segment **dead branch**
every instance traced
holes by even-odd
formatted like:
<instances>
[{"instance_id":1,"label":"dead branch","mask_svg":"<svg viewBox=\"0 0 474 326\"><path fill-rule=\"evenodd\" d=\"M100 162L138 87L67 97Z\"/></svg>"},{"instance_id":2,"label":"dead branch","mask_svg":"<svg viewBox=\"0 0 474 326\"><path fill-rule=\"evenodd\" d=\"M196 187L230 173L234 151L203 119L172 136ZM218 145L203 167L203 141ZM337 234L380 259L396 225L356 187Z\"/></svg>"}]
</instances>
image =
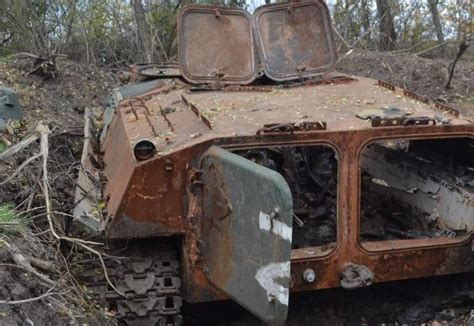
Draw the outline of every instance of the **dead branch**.
<instances>
[{"instance_id":1,"label":"dead branch","mask_svg":"<svg viewBox=\"0 0 474 326\"><path fill-rule=\"evenodd\" d=\"M55 265L51 262L35 258L36 257L27 257L27 258L31 265L35 267L44 271L48 271L53 273L57 271L56 270Z\"/></svg>"},{"instance_id":2,"label":"dead branch","mask_svg":"<svg viewBox=\"0 0 474 326\"><path fill-rule=\"evenodd\" d=\"M350 50L354 49L357 44L365 37L371 33L373 31L370 29L366 31L356 39L350 47Z\"/></svg>"},{"instance_id":3,"label":"dead branch","mask_svg":"<svg viewBox=\"0 0 474 326\"><path fill-rule=\"evenodd\" d=\"M10 255L15 263L16 264L31 273L37 277L41 280L49 285L54 285L55 283L48 277L44 275L39 272L31 265L30 261L23 256L20 251L17 247L9 243L5 240L4 239L0 239L6 246Z\"/></svg>"},{"instance_id":4,"label":"dead branch","mask_svg":"<svg viewBox=\"0 0 474 326\"><path fill-rule=\"evenodd\" d=\"M101 253L86 244L90 242L79 239L57 235L53 221L53 211L49 193L49 189L48 170L47 165L49 149L48 139L50 131L46 126L39 122L37 130L40 132L40 152L43 158L43 162L42 166L43 176L42 175L44 197L46 205L46 215L51 233L58 241L63 240L67 241L79 246L96 255L100 260L104 273L105 278L112 289L125 298L125 296L121 291L117 289L110 279Z\"/></svg>"},{"instance_id":5,"label":"dead branch","mask_svg":"<svg viewBox=\"0 0 474 326\"><path fill-rule=\"evenodd\" d=\"M41 154L37 154L33 156L24 161L16 170L16 171L5 180L0 183L0 185L3 185L7 183L13 179L20 171L30 163L36 159L41 157Z\"/></svg>"},{"instance_id":6,"label":"dead branch","mask_svg":"<svg viewBox=\"0 0 474 326\"><path fill-rule=\"evenodd\" d=\"M19 52L21 53L17 53L9 55L6 59L8 60L16 58L19 59L42 59L42 57L31 53L23 52ZM54 58L59 58L63 59L68 58L68 55L64 54L60 54L56 53L57 54L51 54L51 57Z\"/></svg>"},{"instance_id":7,"label":"dead branch","mask_svg":"<svg viewBox=\"0 0 474 326\"><path fill-rule=\"evenodd\" d=\"M34 54L23 52L19 53L13 54L7 57L7 59L17 58L21 59L22 58L29 58L36 59L40 58L39 56Z\"/></svg>"},{"instance_id":8,"label":"dead branch","mask_svg":"<svg viewBox=\"0 0 474 326\"><path fill-rule=\"evenodd\" d=\"M455 43L459 43L459 41L445 41L429 48L415 53L415 55L419 56L430 52L434 50L444 46L448 44Z\"/></svg>"},{"instance_id":9,"label":"dead branch","mask_svg":"<svg viewBox=\"0 0 474 326\"><path fill-rule=\"evenodd\" d=\"M0 304L16 305L21 304L33 302L43 299L49 296L67 293L67 292L60 293L54 292L51 291L56 287L54 286L52 287L42 295L37 297L25 299L21 300L11 301L0 300Z\"/></svg>"},{"instance_id":10,"label":"dead branch","mask_svg":"<svg viewBox=\"0 0 474 326\"><path fill-rule=\"evenodd\" d=\"M467 44L466 39L463 39L459 46L459 50L457 54L455 59L451 65L450 63L449 70L449 78L447 83L445 86L446 89L450 89L451 87L451 83L454 73L456 64L458 61L462 56L470 45Z\"/></svg>"},{"instance_id":11,"label":"dead branch","mask_svg":"<svg viewBox=\"0 0 474 326\"><path fill-rule=\"evenodd\" d=\"M24 139L18 143L7 149L3 152L0 155L0 160L4 160L12 156L21 151L33 142L37 140L40 136L36 133L35 133Z\"/></svg>"},{"instance_id":12,"label":"dead branch","mask_svg":"<svg viewBox=\"0 0 474 326\"><path fill-rule=\"evenodd\" d=\"M351 46L350 45L342 36L335 28L334 31L335 33L343 43L348 49L351 49Z\"/></svg>"},{"instance_id":13,"label":"dead branch","mask_svg":"<svg viewBox=\"0 0 474 326\"><path fill-rule=\"evenodd\" d=\"M389 53L395 54L402 53L410 52L412 50L416 48L424 43L425 43L425 41L421 41L407 48L403 49L395 50L388 52Z\"/></svg>"}]
</instances>

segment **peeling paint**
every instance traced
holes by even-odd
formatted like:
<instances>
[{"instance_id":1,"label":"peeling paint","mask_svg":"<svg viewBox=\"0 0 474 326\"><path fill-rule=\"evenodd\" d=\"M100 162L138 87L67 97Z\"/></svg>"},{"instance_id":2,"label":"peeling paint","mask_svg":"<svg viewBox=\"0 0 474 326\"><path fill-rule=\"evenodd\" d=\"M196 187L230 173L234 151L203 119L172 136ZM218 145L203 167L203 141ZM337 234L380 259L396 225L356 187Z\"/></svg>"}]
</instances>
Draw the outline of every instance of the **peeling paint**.
<instances>
[{"instance_id":1,"label":"peeling paint","mask_svg":"<svg viewBox=\"0 0 474 326\"><path fill-rule=\"evenodd\" d=\"M259 225L260 229L266 231L271 232L281 237L281 238L290 242L292 241L292 228L286 224L274 218L267 214L260 212L259 215Z\"/></svg>"},{"instance_id":2,"label":"peeling paint","mask_svg":"<svg viewBox=\"0 0 474 326\"><path fill-rule=\"evenodd\" d=\"M285 287L276 282L277 279L290 277L290 262L271 263L259 269L258 269L255 277L259 284L267 291L267 295L269 299L274 297L277 301L283 305L288 306L289 302L289 291L288 287Z\"/></svg>"}]
</instances>

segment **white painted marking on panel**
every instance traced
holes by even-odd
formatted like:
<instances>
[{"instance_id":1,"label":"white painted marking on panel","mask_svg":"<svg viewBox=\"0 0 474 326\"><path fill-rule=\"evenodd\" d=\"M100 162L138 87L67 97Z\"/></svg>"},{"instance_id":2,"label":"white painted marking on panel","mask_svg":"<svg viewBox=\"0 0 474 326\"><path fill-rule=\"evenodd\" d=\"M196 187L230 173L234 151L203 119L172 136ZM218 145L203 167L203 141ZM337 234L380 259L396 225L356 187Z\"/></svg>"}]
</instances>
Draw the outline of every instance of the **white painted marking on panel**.
<instances>
[{"instance_id":1,"label":"white painted marking on panel","mask_svg":"<svg viewBox=\"0 0 474 326\"><path fill-rule=\"evenodd\" d=\"M280 221L276 219L271 219L270 215L260 212L259 217L259 225L260 229L266 231L271 232L283 238L283 239L292 242L292 227L288 226L287 224Z\"/></svg>"},{"instance_id":2,"label":"white painted marking on panel","mask_svg":"<svg viewBox=\"0 0 474 326\"><path fill-rule=\"evenodd\" d=\"M267 292L267 296L270 297L272 296L283 305L288 306L289 302L289 289L277 283L276 280L280 278L290 278L290 262L271 263L257 270L256 276L255 277L258 282Z\"/></svg>"}]
</instances>

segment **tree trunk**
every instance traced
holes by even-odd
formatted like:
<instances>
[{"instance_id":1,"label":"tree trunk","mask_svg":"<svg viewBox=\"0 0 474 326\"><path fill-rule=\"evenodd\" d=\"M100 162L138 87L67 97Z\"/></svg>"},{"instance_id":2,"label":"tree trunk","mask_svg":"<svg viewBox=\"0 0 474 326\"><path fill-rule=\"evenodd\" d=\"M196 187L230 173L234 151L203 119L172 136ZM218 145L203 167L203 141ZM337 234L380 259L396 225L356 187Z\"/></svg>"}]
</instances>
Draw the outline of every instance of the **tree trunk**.
<instances>
[{"instance_id":1,"label":"tree trunk","mask_svg":"<svg viewBox=\"0 0 474 326\"><path fill-rule=\"evenodd\" d=\"M428 0L429 7L432 17L435 29L437 36L437 38L440 43L444 42L444 36L441 24L439 13L437 7L439 1L437 0Z\"/></svg>"},{"instance_id":2,"label":"tree trunk","mask_svg":"<svg viewBox=\"0 0 474 326\"><path fill-rule=\"evenodd\" d=\"M153 62L153 50L151 44L150 35L148 27L146 20L144 9L141 0L133 0L132 2L135 15L136 24L137 28L137 33L141 54L142 60L148 62Z\"/></svg>"},{"instance_id":3,"label":"tree trunk","mask_svg":"<svg viewBox=\"0 0 474 326\"><path fill-rule=\"evenodd\" d=\"M381 51L390 51L394 49L396 38L397 37L394 26L393 19L390 6L388 0L376 0L378 17L379 17L379 30L380 36L379 47Z\"/></svg>"},{"instance_id":4,"label":"tree trunk","mask_svg":"<svg viewBox=\"0 0 474 326\"><path fill-rule=\"evenodd\" d=\"M364 29L364 32L366 32L370 30L370 11L367 0L361 0L360 5L361 3L361 15L362 25ZM370 42L371 36L370 32L367 36L367 41L368 45Z\"/></svg>"}]
</instances>

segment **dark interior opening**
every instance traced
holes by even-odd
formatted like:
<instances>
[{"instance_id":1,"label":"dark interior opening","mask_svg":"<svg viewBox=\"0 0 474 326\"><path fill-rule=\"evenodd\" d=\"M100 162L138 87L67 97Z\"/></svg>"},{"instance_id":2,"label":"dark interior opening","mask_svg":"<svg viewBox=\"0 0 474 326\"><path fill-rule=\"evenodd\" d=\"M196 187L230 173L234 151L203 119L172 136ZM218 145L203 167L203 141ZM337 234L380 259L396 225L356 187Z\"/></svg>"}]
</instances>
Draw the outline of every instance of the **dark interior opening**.
<instances>
[{"instance_id":1,"label":"dark interior opening","mask_svg":"<svg viewBox=\"0 0 474 326\"><path fill-rule=\"evenodd\" d=\"M283 176L291 189L293 200L293 230L292 245L293 249L317 246L335 247L337 232L337 173L338 165L336 153L332 148L326 145L312 145L310 146L291 146L244 150L235 151L235 153L266 167L278 172Z\"/></svg>"},{"instance_id":2,"label":"dark interior opening","mask_svg":"<svg viewBox=\"0 0 474 326\"><path fill-rule=\"evenodd\" d=\"M361 192L361 220L360 237L362 242L373 241L448 237L461 237L474 229L474 140L469 138L457 138L455 139L405 140L377 141L367 146L362 153L361 162L362 171Z\"/></svg>"}]
</instances>

